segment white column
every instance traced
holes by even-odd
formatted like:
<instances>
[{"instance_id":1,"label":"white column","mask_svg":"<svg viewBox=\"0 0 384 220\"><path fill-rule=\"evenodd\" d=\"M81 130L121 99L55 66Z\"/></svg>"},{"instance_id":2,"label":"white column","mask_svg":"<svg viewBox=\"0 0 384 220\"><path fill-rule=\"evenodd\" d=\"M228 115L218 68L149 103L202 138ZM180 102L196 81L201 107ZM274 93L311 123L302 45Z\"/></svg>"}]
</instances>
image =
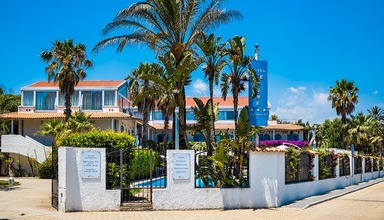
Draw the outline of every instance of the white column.
<instances>
[{"instance_id":1,"label":"white column","mask_svg":"<svg viewBox=\"0 0 384 220\"><path fill-rule=\"evenodd\" d=\"M273 130L272 133L272 140L275 140L275 130Z\"/></svg>"},{"instance_id":2,"label":"white column","mask_svg":"<svg viewBox=\"0 0 384 220\"><path fill-rule=\"evenodd\" d=\"M12 118L11 123L11 134L14 134L14 121Z\"/></svg>"},{"instance_id":3,"label":"white column","mask_svg":"<svg viewBox=\"0 0 384 220\"><path fill-rule=\"evenodd\" d=\"M135 121L134 124L134 136L138 135L137 134L137 121Z\"/></svg>"},{"instance_id":4,"label":"white column","mask_svg":"<svg viewBox=\"0 0 384 220\"><path fill-rule=\"evenodd\" d=\"M114 127L115 127L114 119L112 119L111 124L111 130L114 131L115 131Z\"/></svg>"}]
</instances>

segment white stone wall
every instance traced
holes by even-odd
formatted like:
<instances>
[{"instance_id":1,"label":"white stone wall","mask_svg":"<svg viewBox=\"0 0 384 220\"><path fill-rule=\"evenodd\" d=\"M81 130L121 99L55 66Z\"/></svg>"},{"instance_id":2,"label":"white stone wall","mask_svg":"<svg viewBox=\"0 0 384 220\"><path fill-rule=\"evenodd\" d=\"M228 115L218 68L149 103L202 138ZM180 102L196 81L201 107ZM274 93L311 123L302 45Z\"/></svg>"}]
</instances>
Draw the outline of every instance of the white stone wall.
<instances>
[{"instance_id":1,"label":"white stone wall","mask_svg":"<svg viewBox=\"0 0 384 220\"><path fill-rule=\"evenodd\" d=\"M335 189L339 189L353 184L357 184L363 181L367 181L384 175L384 171L359 174L352 176L346 176L319 180L318 163L318 155L315 155L314 162L315 166L312 171L316 181L311 181L299 183L285 184L285 153L281 152L250 152L250 172L249 176L250 180L250 188L194 188L194 151L181 151L167 150L167 162L168 184L166 189L154 190L153 195L153 208L156 210L198 209L225 209L248 208L256 208L277 207L305 197L322 194ZM172 155L176 152L186 152L190 154L191 162L191 180L174 180L172 176L173 162Z\"/></svg>"},{"instance_id":2,"label":"white stone wall","mask_svg":"<svg viewBox=\"0 0 384 220\"><path fill-rule=\"evenodd\" d=\"M120 204L120 190L106 190L106 156L104 148L84 148L60 147L58 152L59 158L59 210L64 212L79 211L96 211L119 210ZM86 179L82 177L82 167L81 156L83 151L96 151L100 152L100 178Z\"/></svg>"}]
</instances>

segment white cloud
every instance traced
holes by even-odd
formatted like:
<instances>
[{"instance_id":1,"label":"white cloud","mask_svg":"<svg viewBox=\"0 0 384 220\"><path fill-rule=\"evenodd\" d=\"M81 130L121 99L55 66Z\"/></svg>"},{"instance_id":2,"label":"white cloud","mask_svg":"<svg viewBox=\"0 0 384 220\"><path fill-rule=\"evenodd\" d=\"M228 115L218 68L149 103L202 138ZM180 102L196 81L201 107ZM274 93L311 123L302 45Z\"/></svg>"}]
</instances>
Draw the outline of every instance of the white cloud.
<instances>
[{"instance_id":1,"label":"white cloud","mask_svg":"<svg viewBox=\"0 0 384 220\"><path fill-rule=\"evenodd\" d=\"M195 93L201 95L205 95L206 93L209 89L208 84L207 84L200 79L197 79L193 84L193 88Z\"/></svg>"},{"instance_id":2,"label":"white cloud","mask_svg":"<svg viewBox=\"0 0 384 220\"><path fill-rule=\"evenodd\" d=\"M297 94L301 94L305 92L306 88L306 87L301 86L296 88L292 87L289 87L289 91L292 93Z\"/></svg>"},{"instance_id":3,"label":"white cloud","mask_svg":"<svg viewBox=\"0 0 384 220\"><path fill-rule=\"evenodd\" d=\"M292 121L296 121L301 118L304 122L309 121L311 124L316 123L322 123L326 119L330 119L335 117L334 109L331 108L331 103L327 99L329 94L319 91L307 91L306 87L301 86L299 87L289 87L281 92L281 96L274 98L277 99L277 104L275 108L272 102L272 107L270 115L275 114L282 120Z\"/></svg>"}]
</instances>

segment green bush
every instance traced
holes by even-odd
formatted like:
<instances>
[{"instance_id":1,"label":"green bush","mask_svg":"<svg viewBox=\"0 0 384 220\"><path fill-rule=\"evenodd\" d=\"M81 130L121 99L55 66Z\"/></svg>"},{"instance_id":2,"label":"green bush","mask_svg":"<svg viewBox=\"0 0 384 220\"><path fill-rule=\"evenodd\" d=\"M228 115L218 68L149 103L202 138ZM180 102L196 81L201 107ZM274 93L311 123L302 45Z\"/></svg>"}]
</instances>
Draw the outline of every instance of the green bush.
<instances>
[{"instance_id":1,"label":"green bush","mask_svg":"<svg viewBox=\"0 0 384 220\"><path fill-rule=\"evenodd\" d=\"M75 133L65 138L61 141L60 146L82 147L85 148L111 148L120 149L129 152L132 148L134 146L135 140L132 136L122 132L105 131L97 130L93 130L86 133Z\"/></svg>"},{"instance_id":2,"label":"green bush","mask_svg":"<svg viewBox=\"0 0 384 220\"><path fill-rule=\"evenodd\" d=\"M148 149L137 149L132 152L133 154L132 160L130 164L130 171L131 179L137 179L146 178L150 177L150 168L149 170L150 164L150 150ZM160 155L157 151L152 151L152 172L154 172L155 168L156 167L160 165Z\"/></svg>"},{"instance_id":3,"label":"green bush","mask_svg":"<svg viewBox=\"0 0 384 220\"><path fill-rule=\"evenodd\" d=\"M38 170L40 178L45 179L51 179L51 178L53 174L54 170L52 166L52 158L50 155L44 162L39 164L38 166Z\"/></svg>"}]
</instances>

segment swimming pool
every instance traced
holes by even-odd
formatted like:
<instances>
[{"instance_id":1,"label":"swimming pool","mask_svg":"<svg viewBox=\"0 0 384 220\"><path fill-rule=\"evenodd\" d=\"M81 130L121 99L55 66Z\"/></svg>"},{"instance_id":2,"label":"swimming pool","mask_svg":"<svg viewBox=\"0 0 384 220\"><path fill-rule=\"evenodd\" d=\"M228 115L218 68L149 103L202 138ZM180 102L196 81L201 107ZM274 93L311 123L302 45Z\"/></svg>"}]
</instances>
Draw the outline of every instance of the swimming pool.
<instances>
[{"instance_id":1,"label":"swimming pool","mask_svg":"<svg viewBox=\"0 0 384 220\"><path fill-rule=\"evenodd\" d=\"M162 178L153 179L152 182L152 187L155 188L165 188L167 183L167 178L165 177L160 177ZM148 181L145 181L135 184L136 187L150 187L150 181L146 180ZM204 188L205 186L201 178L197 178L199 179L196 179L195 186L198 188ZM212 182L210 181L208 185L211 187L214 187L214 182Z\"/></svg>"}]
</instances>

